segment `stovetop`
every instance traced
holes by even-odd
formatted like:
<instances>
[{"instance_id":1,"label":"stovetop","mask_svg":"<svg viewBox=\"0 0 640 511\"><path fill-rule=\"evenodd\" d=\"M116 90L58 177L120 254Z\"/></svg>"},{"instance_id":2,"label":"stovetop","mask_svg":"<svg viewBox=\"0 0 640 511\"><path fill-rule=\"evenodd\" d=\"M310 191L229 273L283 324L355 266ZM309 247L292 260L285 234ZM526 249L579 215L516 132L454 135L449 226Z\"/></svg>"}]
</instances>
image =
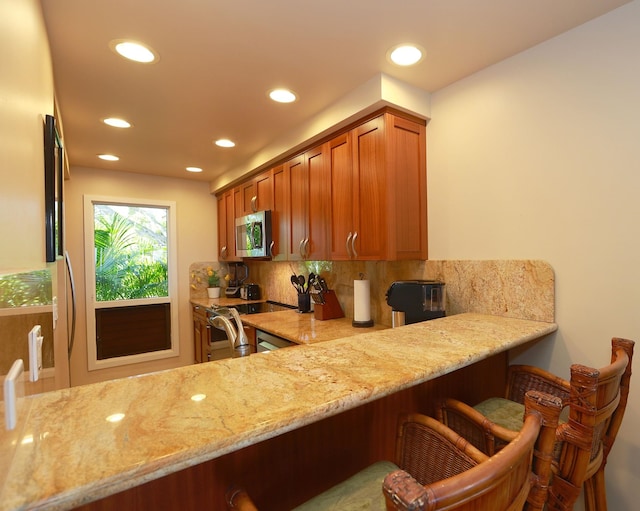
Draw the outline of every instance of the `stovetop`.
<instances>
[{"instance_id":1,"label":"stovetop","mask_svg":"<svg viewBox=\"0 0 640 511\"><path fill-rule=\"evenodd\" d=\"M252 314L270 312L274 312L288 310L294 310L298 307L292 305L284 304L272 301L265 302L261 302L242 304L232 306L238 310L239 314Z\"/></svg>"},{"instance_id":2,"label":"stovetop","mask_svg":"<svg viewBox=\"0 0 640 511\"><path fill-rule=\"evenodd\" d=\"M233 306L223 307L216 307L211 311L214 313L221 313L225 315L226 309L232 307L236 309L240 315L252 314L290 310L294 310L298 307L295 306L272 301L268 301L264 302L246 303L234 304Z\"/></svg>"}]
</instances>

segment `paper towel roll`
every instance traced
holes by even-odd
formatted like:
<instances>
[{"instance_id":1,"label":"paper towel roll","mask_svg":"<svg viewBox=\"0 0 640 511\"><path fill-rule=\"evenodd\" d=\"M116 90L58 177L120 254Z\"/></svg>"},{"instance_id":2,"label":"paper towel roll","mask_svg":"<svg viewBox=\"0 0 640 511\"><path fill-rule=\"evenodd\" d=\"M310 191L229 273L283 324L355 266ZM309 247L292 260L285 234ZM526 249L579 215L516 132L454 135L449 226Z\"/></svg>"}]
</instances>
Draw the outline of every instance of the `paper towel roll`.
<instances>
[{"instance_id":1,"label":"paper towel roll","mask_svg":"<svg viewBox=\"0 0 640 511\"><path fill-rule=\"evenodd\" d=\"M370 303L370 280L361 279L359 280L354 280L354 311L353 326L372 326Z\"/></svg>"}]
</instances>

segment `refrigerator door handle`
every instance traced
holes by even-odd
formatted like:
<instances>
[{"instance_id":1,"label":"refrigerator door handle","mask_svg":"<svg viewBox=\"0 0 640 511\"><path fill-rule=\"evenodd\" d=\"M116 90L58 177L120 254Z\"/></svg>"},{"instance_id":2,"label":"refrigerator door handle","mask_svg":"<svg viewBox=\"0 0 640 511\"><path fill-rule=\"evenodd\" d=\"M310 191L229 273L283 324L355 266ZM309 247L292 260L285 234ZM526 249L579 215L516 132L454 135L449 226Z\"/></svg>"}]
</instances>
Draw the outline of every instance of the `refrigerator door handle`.
<instances>
[{"instance_id":1,"label":"refrigerator door handle","mask_svg":"<svg viewBox=\"0 0 640 511\"><path fill-rule=\"evenodd\" d=\"M75 338L76 318L76 297L74 277L70 259L68 251L65 251L65 261L69 279L71 294L71 307L72 311L71 328L69 329L68 346L68 356L70 360L70 358L74 343Z\"/></svg>"}]
</instances>

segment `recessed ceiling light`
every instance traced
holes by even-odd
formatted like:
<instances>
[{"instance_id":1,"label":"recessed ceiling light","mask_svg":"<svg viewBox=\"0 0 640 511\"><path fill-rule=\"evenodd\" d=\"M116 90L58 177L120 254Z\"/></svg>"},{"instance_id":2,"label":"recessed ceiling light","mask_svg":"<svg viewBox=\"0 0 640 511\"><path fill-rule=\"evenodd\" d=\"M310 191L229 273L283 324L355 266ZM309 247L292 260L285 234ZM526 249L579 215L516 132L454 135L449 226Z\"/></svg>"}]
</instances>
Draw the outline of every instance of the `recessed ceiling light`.
<instances>
[{"instance_id":1,"label":"recessed ceiling light","mask_svg":"<svg viewBox=\"0 0 640 511\"><path fill-rule=\"evenodd\" d=\"M229 148L234 147L235 143L232 141L228 139L219 139L215 141L215 144L220 147Z\"/></svg>"},{"instance_id":2,"label":"recessed ceiling light","mask_svg":"<svg viewBox=\"0 0 640 511\"><path fill-rule=\"evenodd\" d=\"M268 94L270 98L274 101L281 103L290 103L296 101L297 97L295 93L289 90L285 89L272 89Z\"/></svg>"},{"instance_id":3,"label":"recessed ceiling light","mask_svg":"<svg viewBox=\"0 0 640 511\"><path fill-rule=\"evenodd\" d=\"M122 40L111 41L110 46L120 55L130 60L141 63L152 63L158 60L157 54L151 49L143 44L132 41Z\"/></svg>"},{"instance_id":4,"label":"recessed ceiling light","mask_svg":"<svg viewBox=\"0 0 640 511\"><path fill-rule=\"evenodd\" d=\"M191 167L186 167L186 170L190 172L197 173L202 172L203 170L203 169L198 167L194 167L190 166Z\"/></svg>"},{"instance_id":5,"label":"recessed ceiling light","mask_svg":"<svg viewBox=\"0 0 640 511\"><path fill-rule=\"evenodd\" d=\"M99 158L106 161L118 161L119 159L119 157L114 155L108 154L101 154L97 156Z\"/></svg>"},{"instance_id":6,"label":"recessed ceiling light","mask_svg":"<svg viewBox=\"0 0 640 511\"><path fill-rule=\"evenodd\" d=\"M388 53L389 60L395 64L402 66L410 66L419 62L422 58L424 53L420 48L415 45L408 44L404 44L392 48Z\"/></svg>"},{"instance_id":7,"label":"recessed ceiling light","mask_svg":"<svg viewBox=\"0 0 640 511\"><path fill-rule=\"evenodd\" d=\"M120 128L127 128L131 127L131 124L127 121L123 119L117 118L106 118L102 120L106 124L113 127Z\"/></svg>"}]
</instances>

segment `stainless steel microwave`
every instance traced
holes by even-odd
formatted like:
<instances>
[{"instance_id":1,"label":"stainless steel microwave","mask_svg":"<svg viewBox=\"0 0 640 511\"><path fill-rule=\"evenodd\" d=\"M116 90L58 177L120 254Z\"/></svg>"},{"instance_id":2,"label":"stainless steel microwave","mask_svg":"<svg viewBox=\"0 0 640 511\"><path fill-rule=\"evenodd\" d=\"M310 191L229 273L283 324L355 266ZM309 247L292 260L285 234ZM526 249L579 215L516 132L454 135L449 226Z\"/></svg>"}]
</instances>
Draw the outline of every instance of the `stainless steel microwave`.
<instances>
[{"instance_id":1,"label":"stainless steel microwave","mask_svg":"<svg viewBox=\"0 0 640 511\"><path fill-rule=\"evenodd\" d=\"M252 213L235 219L235 232L236 254L241 257L269 257L272 238L271 210L265 210Z\"/></svg>"}]
</instances>

